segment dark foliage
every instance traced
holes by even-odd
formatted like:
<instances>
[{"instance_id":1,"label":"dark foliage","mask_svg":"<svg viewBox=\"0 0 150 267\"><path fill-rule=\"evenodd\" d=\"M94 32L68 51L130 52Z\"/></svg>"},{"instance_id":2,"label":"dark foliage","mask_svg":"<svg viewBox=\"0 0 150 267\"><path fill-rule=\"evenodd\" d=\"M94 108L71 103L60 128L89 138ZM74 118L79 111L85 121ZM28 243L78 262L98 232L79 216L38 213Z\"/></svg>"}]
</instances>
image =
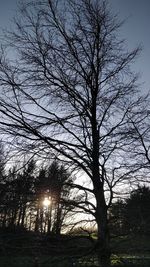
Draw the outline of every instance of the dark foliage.
<instances>
[{"instance_id":1,"label":"dark foliage","mask_svg":"<svg viewBox=\"0 0 150 267\"><path fill-rule=\"evenodd\" d=\"M5 231L13 231L11 232L22 230L24 229L39 232L53 232L56 234L60 234L65 216L74 208L70 205L66 203L70 195L71 186L73 179L69 173L69 172L65 170L64 166L60 165L55 161L49 167L41 168L38 172L35 162L32 160L23 166L18 173L16 168L12 168L7 175L4 175L3 180L0 185L1 190L0 199L0 226L2 229L6 228ZM45 199L48 200L48 204L46 207L43 202ZM67 182L68 186L65 186Z\"/></svg>"},{"instance_id":2,"label":"dark foliage","mask_svg":"<svg viewBox=\"0 0 150 267\"><path fill-rule=\"evenodd\" d=\"M114 236L115 234L116 236L120 235L133 234L131 233L138 234L150 234L149 226L150 224L150 214L149 210L150 204L150 188L147 186L139 186L137 189L133 190L128 198L124 201L120 200L114 203L111 208L110 211L110 227Z\"/></svg>"}]
</instances>

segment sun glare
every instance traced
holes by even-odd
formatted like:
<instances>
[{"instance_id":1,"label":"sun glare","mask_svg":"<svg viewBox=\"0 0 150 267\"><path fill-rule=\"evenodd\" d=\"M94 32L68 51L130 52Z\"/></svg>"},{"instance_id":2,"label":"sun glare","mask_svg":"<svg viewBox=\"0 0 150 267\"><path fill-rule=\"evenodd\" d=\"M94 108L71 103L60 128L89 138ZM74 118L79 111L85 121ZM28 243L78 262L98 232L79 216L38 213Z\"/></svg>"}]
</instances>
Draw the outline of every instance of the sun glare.
<instances>
[{"instance_id":1,"label":"sun glare","mask_svg":"<svg viewBox=\"0 0 150 267\"><path fill-rule=\"evenodd\" d=\"M46 207L50 206L50 200L49 199L45 197L45 199L43 201L43 206Z\"/></svg>"}]
</instances>

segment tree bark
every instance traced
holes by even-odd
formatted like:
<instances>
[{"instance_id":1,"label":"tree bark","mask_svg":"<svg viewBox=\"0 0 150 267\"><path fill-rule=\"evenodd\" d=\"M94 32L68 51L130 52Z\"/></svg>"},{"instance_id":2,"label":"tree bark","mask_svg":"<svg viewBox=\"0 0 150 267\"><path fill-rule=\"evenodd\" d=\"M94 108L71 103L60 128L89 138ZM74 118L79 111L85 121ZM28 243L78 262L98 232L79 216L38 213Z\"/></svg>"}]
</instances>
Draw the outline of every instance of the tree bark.
<instances>
[{"instance_id":1,"label":"tree bark","mask_svg":"<svg viewBox=\"0 0 150 267\"><path fill-rule=\"evenodd\" d=\"M107 213L107 207L105 199L104 190L104 176L100 175L99 166L99 132L97 128L96 113L96 99L94 94L93 100L94 98L93 105L93 118L92 125L93 145L93 166L92 170L93 174L93 181L94 191L96 202L96 214L95 216L98 229L96 250L99 262L99 266L102 267L109 267L110 265L110 257L111 253L110 248L110 242L108 226Z\"/></svg>"},{"instance_id":2,"label":"tree bark","mask_svg":"<svg viewBox=\"0 0 150 267\"><path fill-rule=\"evenodd\" d=\"M104 195L103 188L97 188L96 191L97 208L96 211L96 219L98 230L97 242L96 249L98 257L100 267L109 267L110 265L110 257L111 253L110 246L110 241L108 225L107 214L107 207L105 201Z\"/></svg>"},{"instance_id":3,"label":"tree bark","mask_svg":"<svg viewBox=\"0 0 150 267\"><path fill-rule=\"evenodd\" d=\"M109 267L110 265L110 257L111 253L110 246L110 241L108 225L107 212L107 205L105 199L104 190L103 177L101 178L100 179L99 168L98 160L97 159L97 163L96 165L95 163L95 168L93 168L93 181L94 191L96 202L96 212L95 217L98 229L97 234L97 241L96 250L99 262L99 266L102 267ZM96 159L95 162L96 163Z\"/></svg>"}]
</instances>

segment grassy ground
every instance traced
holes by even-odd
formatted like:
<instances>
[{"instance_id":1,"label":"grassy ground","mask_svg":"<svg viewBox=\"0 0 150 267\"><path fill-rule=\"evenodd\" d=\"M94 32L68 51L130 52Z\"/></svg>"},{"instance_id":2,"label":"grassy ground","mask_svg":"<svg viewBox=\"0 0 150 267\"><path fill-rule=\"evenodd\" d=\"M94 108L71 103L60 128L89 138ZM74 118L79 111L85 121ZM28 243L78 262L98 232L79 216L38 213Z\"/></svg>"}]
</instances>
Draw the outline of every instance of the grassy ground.
<instances>
[{"instance_id":1,"label":"grassy ground","mask_svg":"<svg viewBox=\"0 0 150 267\"><path fill-rule=\"evenodd\" d=\"M37 267L35 266L44 267L74 267L72 266L79 267L94 267L98 266L96 262L96 261L92 263L91 261L76 261L76 262L72 260L63 259L47 257L45 256L38 259L31 257L25 256L27 257L14 257L16 256L10 257L6 257L2 256L4 257L0 257L0 266L3 267ZM138 258L138 256L134 256L124 255L125 256L118 257L118 256L113 258L112 261L112 266L115 267L121 267L125 266L130 267L149 267L150 265L150 258Z\"/></svg>"},{"instance_id":2,"label":"grassy ground","mask_svg":"<svg viewBox=\"0 0 150 267\"><path fill-rule=\"evenodd\" d=\"M67 260L60 260L59 262L58 258L54 260L53 258L53 260L49 257L50 258L46 257L40 258L37 260L31 257L17 257L13 256L15 257L8 257L10 258L4 257L0 257L0 266L3 267L32 267L36 266L49 267L74 267L72 266L81 267L86 267L84 266L91 267L98 266L96 263L96 262L92 264L91 262L75 262L70 260L70 261L66 259ZM117 267L121 267L125 266L130 267L149 267L150 265L150 258L144 258L140 259L135 257L134 258L127 256L129 255L124 255L124 258L118 258L112 260L112 266Z\"/></svg>"},{"instance_id":3,"label":"grassy ground","mask_svg":"<svg viewBox=\"0 0 150 267\"><path fill-rule=\"evenodd\" d=\"M77 238L70 239L64 235L61 240L57 240L52 238L42 237L36 235L31 233L26 233L14 234L10 233L5 235L1 234L0 237L0 267L95 267L99 265L94 255L83 257L81 259L81 254L88 251L87 249L90 244L87 240L81 237ZM119 237L116 239L112 240L112 245L111 243L113 253L111 261L113 267L121 267L125 266L130 267L150 267L150 236L133 236L129 236Z\"/></svg>"},{"instance_id":4,"label":"grassy ground","mask_svg":"<svg viewBox=\"0 0 150 267\"><path fill-rule=\"evenodd\" d=\"M117 251L117 255L119 253L127 253L132 254L130 253L148 254L146 253L150 254L150 235L143 235L142 234L138 235L123 236L115 238L112 241L112 250L116 253Z\"/></svg>"},{"instance_id":5,"label":"grassy ground","mask_svg":"<svg viewBox=\"0 0 150 267\"><path fill-rule=\"evenodd\" d=\"M112 255L112 266L117 267L118 265L118 267L122 266L123 267L123 266L142 267L149 267L150 265L150 255L131 255L125 254L121 255L122 254L118 255Z\"/></svg>"},{"instance_id":6,"label":"grassy ground","mask_svg":"<svg viewBox=\"0 0 150 267\"><path fill-rule=\"evenodd\" d=\"M131 267L129 266L140 267L150 267L150 237L149 235L145 235L139 234L141 235L134 235L118 237L114 239L113 239L111 244L113 253L112 258L112 265L120 267L121 266L126 266Z\"/></svg>"}]
</instances>

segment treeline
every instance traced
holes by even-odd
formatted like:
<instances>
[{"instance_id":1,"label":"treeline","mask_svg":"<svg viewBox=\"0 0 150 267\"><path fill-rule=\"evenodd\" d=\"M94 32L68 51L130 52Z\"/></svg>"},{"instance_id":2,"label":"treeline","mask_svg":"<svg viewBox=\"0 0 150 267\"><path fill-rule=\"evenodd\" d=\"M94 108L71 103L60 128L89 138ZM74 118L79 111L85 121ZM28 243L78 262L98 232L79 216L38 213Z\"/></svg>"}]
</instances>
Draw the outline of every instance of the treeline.
<instances>
[{"instance_id":1,"label":"treeline","mask_svg":"<svg viewBox=\"0 0 150 267\"><path fill-rule=\"evenodd\" d=\"M37 168L35 161L32 160L22 166L18 172L16 167L11 168L6 175L4 169L4 165L1 163L0 176L0 228L10 228L21 227L26 229L43 233L51 232L59 235L64 226L64 221L67 221L67 216L75 208L67 201L71 196L71 184L73 183L73 179L70 174L63 165L59 165L57 161L52 162L49 166ZM76 197L72 197L73 200Z\"/></svg>"},{"instance_id":2,"label":"treeline","mask_svg":"<svg viewBox=\"0 0 150 267\"><path fill-rule=\"evenodd\" d=\"M130 234L150 234L150 227L149 229L150 223L150 188L147 186L139 186L138 188L133 190L130 195L129 197L128 197L124 200L119 200L114 203L113 204L110 210L110 216L109 220L111 231L114 236Z\"/></svg>"},{"instance_id":3,"label":"treeline","mask_svg":"<svg viewBox=\"0 0 150 267\"><path fill-rule=\"evenodd\" d=\"M6 173L5 168L5 162L3 158L3 149L0 142L0 226L1 229L7 228L12 229L19 228L42 233L52 233L58 235L64 230L67 231L70 224L76 228L75 232L79 228L79 232L81 231L80 224L76 226L75 222L70 220L75 213L76 215L76 207L79 207L80 202L84 200L84 196L74 193L74 178L66 168L55 160L48 165L40 166L36 161L32 160L25 163L21 166L11 167ZM138 188L133 190L127 198L118 200L112 204L109 210L109 225L112 236L116 236L133 233L137 233L150 234L149 226L150 224L150 214L149 210L150 204L150 188L147 186L139 186ZM84 228L82 224L82 229Z\"/></svg>"}]
</instances>

